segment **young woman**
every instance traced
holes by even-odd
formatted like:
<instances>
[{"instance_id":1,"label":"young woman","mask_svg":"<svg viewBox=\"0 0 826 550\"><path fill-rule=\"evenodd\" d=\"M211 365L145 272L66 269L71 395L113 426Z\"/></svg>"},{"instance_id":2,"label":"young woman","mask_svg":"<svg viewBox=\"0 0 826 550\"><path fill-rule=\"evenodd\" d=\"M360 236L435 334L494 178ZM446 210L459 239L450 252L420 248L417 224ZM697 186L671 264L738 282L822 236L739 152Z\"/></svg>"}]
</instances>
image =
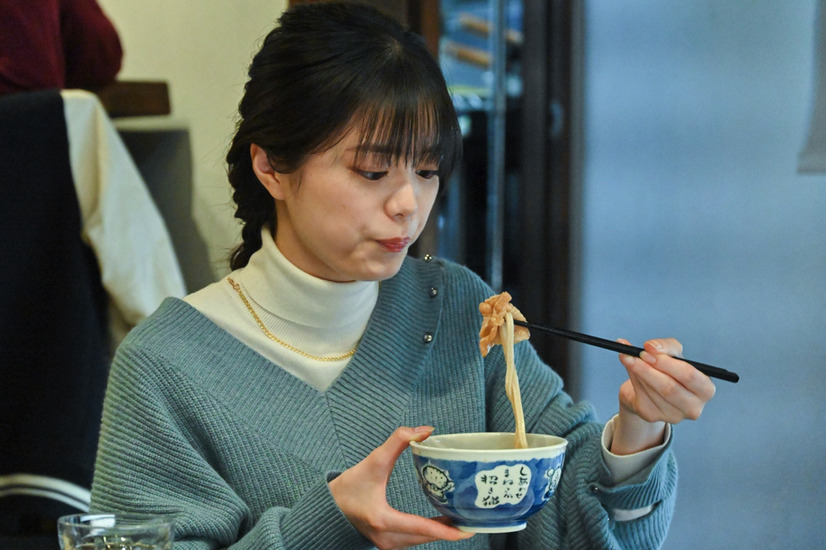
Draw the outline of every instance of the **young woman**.
<instances>
[{"instance_id":1,"label":"young woman","mask_svg":"<svg viewBox=\"0 0 826 550\"><path fill-rule=\"evenodd\" d=\"M622 357L630 377L620 390L620 413L606 426L598 425L588 404L573 404L553 370L541 362L528 341L515 346L528 431L561 435L569 440L564 474L553 500L519 534L470 536L437 517L420 489L410 456L401 456L411 440L422 440L433 432L513 431L513 414L504 389L505 366L500 347L482 358L478 349L479 303L494 293L483 281L463 267L436 258L412 259L405 253L421 232L439 190L460 155L461 139L455 113L440 70L420 39L375 10L354 4L298 5L285 12L251 64L237 131L227 157L243 242L232 256L230 276L182 300L170 299L124 341L112 366L93 490L93 508L177 515L175 548L399 548L431 542L431 548L654 548L663 542L672 513L677 478L667 424L698 416L715 391L711 381L688 364L668 356L681 351L674 339L650 340L641 358Z\"/></svg>"}]
</instances>

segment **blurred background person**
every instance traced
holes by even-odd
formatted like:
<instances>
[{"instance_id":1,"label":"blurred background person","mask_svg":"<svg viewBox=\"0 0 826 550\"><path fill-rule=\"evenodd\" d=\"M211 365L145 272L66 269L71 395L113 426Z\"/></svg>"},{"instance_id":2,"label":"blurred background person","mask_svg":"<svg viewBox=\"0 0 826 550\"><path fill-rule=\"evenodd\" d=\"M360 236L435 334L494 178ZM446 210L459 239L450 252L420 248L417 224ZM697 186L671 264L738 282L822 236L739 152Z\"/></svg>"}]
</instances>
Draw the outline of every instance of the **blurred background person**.
<instances>
[{"instance_id":1,"label":"blurred background person","mask_svg":"<svg viewBox=\"0 0 826 550\"><path fill-rule=\"evenodd\" d=\"M117 30L95 0L0 0L0 94L52 88L79 88L91 90L99 89L114 81L121 67L123 52Z\"/></svg>"}]
</instances>

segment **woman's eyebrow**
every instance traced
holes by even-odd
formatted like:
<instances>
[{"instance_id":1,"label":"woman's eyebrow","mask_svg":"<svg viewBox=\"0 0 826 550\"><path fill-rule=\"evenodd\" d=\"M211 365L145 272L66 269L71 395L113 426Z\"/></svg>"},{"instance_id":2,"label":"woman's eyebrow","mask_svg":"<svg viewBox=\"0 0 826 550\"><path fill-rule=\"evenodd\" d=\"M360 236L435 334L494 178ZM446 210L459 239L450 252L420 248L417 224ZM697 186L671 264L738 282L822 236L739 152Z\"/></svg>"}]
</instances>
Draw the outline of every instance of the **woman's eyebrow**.
<instances>
[{"instance_id":1,"label":"woman's eyebrow","mask_svg":"<svg viewBox=\"0 0 826 550\"><path fill-rule=\"evenodd\" d=\"M373 144L367 144L363 145L356 145L346 149L346 151L358 154L366 154L389 155L397 156L398 152L397 148L389 145ZM433 157L439 155L439 148L433 145L428 144L428 146L422 148L417 151L417 157L424 158Z\"/></svg>"},{"instance_id":2,"label":"woman's eyebrow","mask_svg":"<svg viewBox=\"0 0 826 550\"><path fill-rule=\"evenodd\" d=\"M365 144L363 145L356 145L349 148L345 151L363 154L377 154L388 155L394 153L394 148L388 145L370 144Z\"/></svg>"}]
</instances>

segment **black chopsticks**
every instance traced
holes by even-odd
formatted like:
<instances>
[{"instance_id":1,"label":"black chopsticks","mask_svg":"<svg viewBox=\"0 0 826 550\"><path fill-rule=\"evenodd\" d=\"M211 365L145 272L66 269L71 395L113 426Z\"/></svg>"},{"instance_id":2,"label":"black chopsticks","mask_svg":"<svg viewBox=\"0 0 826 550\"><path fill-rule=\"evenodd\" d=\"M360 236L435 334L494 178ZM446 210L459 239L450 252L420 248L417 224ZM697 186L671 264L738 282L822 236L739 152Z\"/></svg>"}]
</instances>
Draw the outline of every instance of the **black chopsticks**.
<instances>
[{"instance_id":1,"label":"black chopsticks","mask_svg":"<svg viewBox=\"0 0 826 550\"><path fill-rule=\"evenodd\" d=\"M514 324L525 327L555 334L572 340L632 356L638 356L644 349L623 344L617 342L580 333L568 330L540 325L514 319ZM683 358L678 358L690 364L708 376L726 381L735 383L739 381L739 375L733 372L706 364Z\"/></svg>"}]
</instances>

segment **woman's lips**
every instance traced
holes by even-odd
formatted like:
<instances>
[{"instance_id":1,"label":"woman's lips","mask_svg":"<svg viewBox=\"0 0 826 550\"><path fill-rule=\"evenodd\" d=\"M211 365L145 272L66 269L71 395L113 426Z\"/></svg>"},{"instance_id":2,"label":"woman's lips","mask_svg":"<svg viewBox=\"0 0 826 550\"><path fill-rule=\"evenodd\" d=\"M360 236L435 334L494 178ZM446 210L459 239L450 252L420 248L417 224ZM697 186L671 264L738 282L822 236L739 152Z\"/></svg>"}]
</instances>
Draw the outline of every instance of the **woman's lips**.
<instances>
[{"instance_id":1,"label":"woman's lips","mask_svg":"<svg viewBox=\"0 0 826 550\"><path fill-rule=\"evenodd\" d=\"M400 252L406 249L409 244L410 244L411 240L410 238L396 238L394 239L377 240L379 244L386 249L391 252Z\"/></svg>"}]
</instances>

